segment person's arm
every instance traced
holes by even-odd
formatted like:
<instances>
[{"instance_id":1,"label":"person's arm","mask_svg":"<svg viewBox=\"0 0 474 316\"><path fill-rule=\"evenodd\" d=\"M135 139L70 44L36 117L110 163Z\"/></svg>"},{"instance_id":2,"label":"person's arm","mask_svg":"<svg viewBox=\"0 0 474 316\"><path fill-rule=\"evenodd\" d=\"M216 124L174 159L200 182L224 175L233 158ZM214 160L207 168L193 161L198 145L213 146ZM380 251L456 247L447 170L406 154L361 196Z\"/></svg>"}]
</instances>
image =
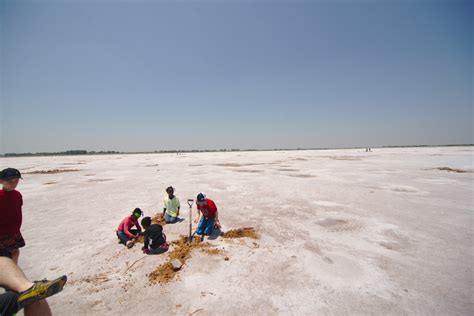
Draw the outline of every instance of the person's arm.
<instances>
[{"instance_id":1,"label":"person's arm","mask_svg":"<svg viewBox=\"0 0 474 316\"><path fill-rule=\"evenodd\" d=\"M136 236L132 234L129 230L129 229L128 220L127 223L126 222L123 228L123 231L125 234L126 235L130 238L135 238Z\"/></svg>"},{"instance_id":2,"label":"person's arm","mask_svg":"<svg viewBox=\"0 0 474 316\"><path fill-rule=\"evenodd\" d=\"M221 228L221 226L218 216L218 211L216 207L215 220L215 225L219 228Z\"/></svg>"},{"instance_id":3,"label":"person's arm","mask_svg":"<svg viewBox=\"0 0 474 316\"><path fill-rule=\"evenodd\" d=\"M201 212L199 208L197 210L196 216L194 220L195 223L199 223L198 222L200 218Z\"/></svg>"},{"instance_id":4,"label":"person's arm","mask_svg":"<svg viewBox=\"0 0 474 316\"><path fill-rule=\"evenodd\" d=\"M142 229L137 219L135 219L134 223L137 228L139 232L139 234L142 230Z\"/></svg>"},{"instance_id":5,"label":"person's arm","mask_svg":"<svg viewBox=\"0 0 474 316\"><path fill-rule=\"evenodd\" d=\"M178 206L177 204L177 216L179 216L180 208L180 202L178 198L176 196Z\"/></svg>"},{"instance_id":6,"label":"person's arm","mask_svg":"<svg viewBox=\"0 0 474 316\"><path fill-rule=\"evenodd\" d=\"M145 231L144 234L144 245L143 249L148 249L149 243L149 235L147 231Z\"/></svg>"}]
</instances>

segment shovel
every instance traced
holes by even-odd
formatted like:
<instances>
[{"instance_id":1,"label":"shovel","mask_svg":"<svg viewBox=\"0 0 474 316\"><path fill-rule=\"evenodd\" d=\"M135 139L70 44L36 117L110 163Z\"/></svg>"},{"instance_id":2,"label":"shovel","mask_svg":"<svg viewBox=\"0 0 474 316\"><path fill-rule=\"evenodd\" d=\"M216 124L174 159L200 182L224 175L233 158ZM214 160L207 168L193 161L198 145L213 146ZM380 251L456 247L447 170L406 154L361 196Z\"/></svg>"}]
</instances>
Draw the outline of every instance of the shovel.
<instances>
[{"instance_id":1,"label":"shovel","mask_svg":"<svg viewBox=\"0 0 474 316\"><path fill-rule=\"evenodd\" d=\"M192 199L188 199L187 202L189 206L189 243L193 242L192 241L192 207L194 200Z\"/></svg>"}]
</instances>

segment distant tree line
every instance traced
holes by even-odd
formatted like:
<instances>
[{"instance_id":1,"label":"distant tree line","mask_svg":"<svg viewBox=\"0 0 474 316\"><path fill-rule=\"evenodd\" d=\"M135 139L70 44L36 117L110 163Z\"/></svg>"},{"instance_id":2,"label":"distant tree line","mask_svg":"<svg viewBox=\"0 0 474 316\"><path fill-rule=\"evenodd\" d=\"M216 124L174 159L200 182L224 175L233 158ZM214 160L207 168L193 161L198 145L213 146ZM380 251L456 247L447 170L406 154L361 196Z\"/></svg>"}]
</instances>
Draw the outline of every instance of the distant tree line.
<instances>
[{"instance_id":1,"label":"distant tree line","mask_svg":"<svg viewBox=\"0 0 474 316\"><path fill-rule=\"evenodd\" d=\"M172 153L172 154L204 152L223 152L256 151L280 151L303 150L316 150L339 149L357 149L363 147L348 147L344 148L308 148L266 149L217 149L213 150L207 149L179 150L160 150L140 152L131 152L109 151L98 151L76 150L69 150L61 152L49 152L27 153L6 153L0 156L7 157L36 156L54 156L77 155L94 155L117 154L138 154L161 153ZM422 147L437 147L460 146L474 146L474 144L449 144L445 145L412 145L382 146L378 148L399 148ZM371 148L377 148L376 146Z\"/></svg>"},{"instance_id":2,"label":"distant tree line","mask_svg":"<svg viewBox=\"0 0 474 316\"><path fill-rule=\"evenodd\" d=\"M10 157L29 156L55 156L74 155L80 155L109 154L116 154L121 152L113 151L92 151L88 152L87 150L67 150L69 151L57 152L49 152L27 153L6 153L2 156L6 157Z\"/></svg>"}]
</instances>

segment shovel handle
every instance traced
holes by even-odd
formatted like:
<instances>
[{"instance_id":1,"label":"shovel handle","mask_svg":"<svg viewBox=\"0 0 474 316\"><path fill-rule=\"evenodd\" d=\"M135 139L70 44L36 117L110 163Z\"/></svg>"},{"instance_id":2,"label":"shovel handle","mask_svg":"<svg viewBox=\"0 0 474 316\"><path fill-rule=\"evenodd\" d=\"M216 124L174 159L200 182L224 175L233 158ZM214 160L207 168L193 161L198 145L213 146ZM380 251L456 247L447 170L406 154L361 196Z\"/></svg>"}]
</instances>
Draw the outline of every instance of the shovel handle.
<instances>
[{"instance_id":1,"label":"shovel handle","mask_svg":"<svg viewBox=\"0 0 474 316\"><path fill-rule=\"evenodd\" d=\"M188 199L187 202L189 206L189 235L188 239L189 243L191 243L192 237L192 207L194 200L192 199Z\"/></svg>"}]
</instances>

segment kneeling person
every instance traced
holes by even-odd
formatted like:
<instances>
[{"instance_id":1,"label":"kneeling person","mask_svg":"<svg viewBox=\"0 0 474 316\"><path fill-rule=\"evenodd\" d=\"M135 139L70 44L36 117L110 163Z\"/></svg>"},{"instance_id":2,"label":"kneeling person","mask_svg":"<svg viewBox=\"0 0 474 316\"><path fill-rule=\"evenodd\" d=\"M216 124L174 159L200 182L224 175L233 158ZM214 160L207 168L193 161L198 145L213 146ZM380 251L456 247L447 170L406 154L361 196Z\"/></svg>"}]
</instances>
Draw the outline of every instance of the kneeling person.
<instances>
[{"instance_id":1,"label":"kneeling person","mask_svg":"<svg viewBox=\"0 0 474 316\"><path fill-rule=\"evenodd\" d=\"M211 235L214 227L219 228L221 227L218 216L218 212L217 207L213 200L207 198L205 194L199 193L197 196L196 203L198 211L194 221L195 223L199 223L197 229L195 233L198 235Z\"/></svg>"},{"instance_id":2,"label":"kneeling person","mask_svg":"<svg viewBox=\"0 0 474 316\"><path fill-rule=\"evenodd\" d=\"M142 230L138 222L138 218L140 218L143 213L140 208L135 208L132 213L132 214L124 218L119 225L116 233L121 243L125 244L130 249L134 244L134 239L138 237ZM130 229L134 226L138 229Z\"/></svg>"},{"instance_id":3,"label":"kneeling person","mask_svg":"<svg viewBox=\"0 0 474 316\"><path fill-rule=\"evenodd\" d=\"M180 208L180 204L179 200L174 194L174 188L170 185L166 190L166 191L168 195L164 200L163 216L165 220L166 223L169 224L176 223L178 219Z\"/></svg>"},{"instance_id":4,"label":"kneeling person","mask_svg":"<svg viewBox=\"0 0 474 316\"><path fill-rule=\"evenodd\" d=\"M166 236L163 232L162 226L158 224L151 224L151 217L146 217L142 219L141 223L144 229L143 235L144 237L144 246L142 249L144 253L149 254L158 254L167 251L169 246L166 242Z\"/></svg>"}]
</instances>

